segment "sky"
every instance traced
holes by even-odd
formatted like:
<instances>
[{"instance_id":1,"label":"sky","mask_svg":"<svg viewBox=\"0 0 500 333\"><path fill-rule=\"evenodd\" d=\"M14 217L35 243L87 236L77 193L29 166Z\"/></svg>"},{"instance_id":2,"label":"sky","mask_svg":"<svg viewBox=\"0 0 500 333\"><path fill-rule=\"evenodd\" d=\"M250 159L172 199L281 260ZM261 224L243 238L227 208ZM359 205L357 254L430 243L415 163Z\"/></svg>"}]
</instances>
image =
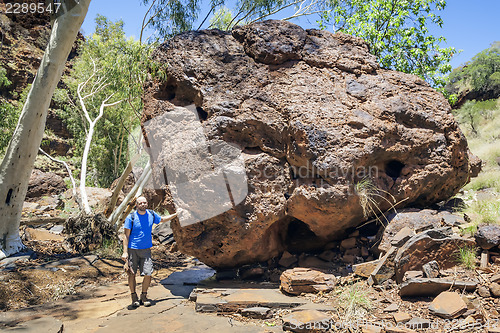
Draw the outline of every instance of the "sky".
<instances>
[{"instance_id":1,"label":"sky","mask_svg":"<svg viewBox=\"0 0 500 333\"><path fill-rule=\"evenodd\" d=\"M440 46L445 47L452 46L462 51L451 60L453 69L470 60L474 55L487 48L495 41L500 41L500 25L498 21L500 10L500 0L448 0L445 10L439 12L444 22L443 28L432 27L431 31L434 35L443 36L447 39L447 43ZM121 19L125 22L124 30L127 36L138 39L143 18L148 8L141 4L141 0L92 0L85 20L82 26L83 34L88 35L94 31L96 14L101 14L114 21ZM313 28L314 19L312 23L303 18L299 21L291 21L305 28Z\"/></svg>"}]
</instances>

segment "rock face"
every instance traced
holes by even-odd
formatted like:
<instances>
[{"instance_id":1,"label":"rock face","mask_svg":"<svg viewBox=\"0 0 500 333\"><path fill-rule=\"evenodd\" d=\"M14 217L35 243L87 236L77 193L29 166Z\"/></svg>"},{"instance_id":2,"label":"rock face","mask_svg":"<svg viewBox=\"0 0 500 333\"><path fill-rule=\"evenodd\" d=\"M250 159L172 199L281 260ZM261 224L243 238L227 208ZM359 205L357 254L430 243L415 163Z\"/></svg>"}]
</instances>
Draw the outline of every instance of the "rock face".
<instances>
[{"instance_id":1,"label":"rock face","mask_svg":"<svg viewBox=\"0 0 500 333\"><path fill-rule=\"evenodd\" d=\"M67 188L63 178L53 173L48 172L46 173L39 170L33 170L31 174L26 197L26 200L31 201L35 200L37 198L47 195L59 194L65 191Z\"/></svg>"},{"instance_id":2,"label":"rock face","mask_svg":"<svg viewBox=\"0 0 500 333\"><path fill-rule=\"evenodd\" d=\"M454 194L477 171L480 161L469 154L466 141L450 111L450 107L444 98L419 77L380 68L363 40L340 33L303 29L289 22L267 21L233 29L232 33L215 30L182 33L163 44L152 54L155 60L167 65L167 82L151 81L146 84L144 126L148 142L153 148L153 178L160 184L167 170L176 177L183 174L194 192L202 198L211 191L202 185L207 174L199 163L190 162L189 146L195 135L185 137L179 145L168 145L159 140L168 135L181 135L179 127L167 125L154 127L156 132L148 132L147 123L161 116L176 116L186 105L195 108L202 129L208 144L228 143L241 152L242 167L230 172L246 174L248 193L225 206L218 214L195 223L184 223L186 218L213 208L217 203L208 200L197 207L198 212L187 214L188 201L175 205L181 219L171 224L179 249L214 267L229 267L251 262L266 260L288 249L298 241L306 247L320 247L329 241L343 237L347 228L358 226L365 220L360 199L373 199L382 211L390 207L388 193L407 204L428 204L443 200ZM379 191L377 195L367 190L362 181L366 176ZM176 193L166 199L173 209ZM180 156L186 160L171 162Z\"/></svg>"}]
</instances>

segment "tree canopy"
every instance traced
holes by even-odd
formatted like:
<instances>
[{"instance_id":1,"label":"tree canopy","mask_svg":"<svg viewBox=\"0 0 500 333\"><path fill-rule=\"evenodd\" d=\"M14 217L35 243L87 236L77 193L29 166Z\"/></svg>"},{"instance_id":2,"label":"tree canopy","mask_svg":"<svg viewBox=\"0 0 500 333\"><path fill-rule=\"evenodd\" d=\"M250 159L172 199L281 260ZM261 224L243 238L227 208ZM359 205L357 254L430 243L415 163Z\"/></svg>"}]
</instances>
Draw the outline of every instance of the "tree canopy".
<instances>
[{"instance_id":1,"label":"tree canopy","mask_svg":"<svg viewBox=\"0 0 500 333\"><path fill-rule=\"evenodd\" d=\"M132 39L127 39L123 31L123 21L111 22L103 16L98 15L96 19L96 30L81 46L80 56L75 61L71 75L65 79L70 91L71 102L61 114L74 137L75 155L80 158L83 153L89 125L83 112L81 103L77 102L79 84L81 96L91 119L95 119L98 115L104 100L107 104L122 100L117 106L106 108L101 119L96 124L94 138L91 144L89 159L89 179L95 186L109 186L113 180L117 178L128 162L127 158L128 136L133 127L138 126L142 108L142 85L148 74L148 61L151 45L142 44Z\"/></svg>"},{"instance_id":2,"label":"tree canopy","mask_svg":"<svg viewBox=\"0 0 500 333\"><path fill-rule=\"evenodd\" d=\"M463 96L469 94L475 99L486 100L500 97L500 42L493 42L490 47L482 51L473 57L471 61L453 70L448 77L448 82L445 88L445 95L448 95L451 102L456 101L459 96Z\"/></svg>"},{"instance_id":3,"label":"tree canopy","mask_svg":"<svg viewBox=\"0 0 500 333\"><path fill-rule=\"evenodd\" d=\"M369 43L371 53L375 55L382 67L389 68L404 72L418 75L434 86L441 86L444 82L441 76L452 70L449 62L453 54L457 52L453 47L443 48L439 45L445 41L445 37L437 37L430 33L429 28L434 25L442 28L443 20L437 13L445 8L447 2L443 0L417 0L413 1L403 0L329 0L322 17L321 24L332 23L335 31L342 31L362 38Z\"/></svg>"}]
</instances>

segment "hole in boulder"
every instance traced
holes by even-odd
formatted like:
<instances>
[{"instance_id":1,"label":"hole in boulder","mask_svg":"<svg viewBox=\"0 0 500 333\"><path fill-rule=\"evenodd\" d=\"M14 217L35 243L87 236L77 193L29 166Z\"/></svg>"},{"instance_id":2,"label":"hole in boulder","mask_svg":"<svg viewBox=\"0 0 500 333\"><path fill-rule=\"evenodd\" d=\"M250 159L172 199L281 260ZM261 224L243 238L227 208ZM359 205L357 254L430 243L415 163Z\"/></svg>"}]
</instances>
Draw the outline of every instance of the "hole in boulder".
<instances>
[{"instance_id":1,"label":"hole in boulder","mask_svg":"<svg viewBox=\"0 0 500 333\"><path fill-rule=\"evenodd\" d=\"M200 107L196 107L196 110L198 114L200 120L202 121L206 121L208 117L208 113L207 112L203 110L204 109Z\"/></svg>"},{"instance_id":2,"label":"hole in boulder","mask_svg":"<svg viewBox=\"0 0 500 333\"><path fill-rule=\"evenodd\" d=\"M312 232L307 224L297 219L294 219L289 222L284 243L285 247L289 252L294 253L299 253L316 250L321 250L321 249L325 242L322 238L318 237L314 232Z\"/></svg>"},{"instance_id":3,"label":"hole in boulder","mask_svg":"<svg viewBox=\"0 0 500 333\"><path fill-rule=\"evenodd\" d=\"M160 100L166 100L171 101L176 98L176 93L177 87L170 83L166 83L168 84L162 84L159 88L157 92L153 95L154 98Z\"/></svg>"},{"instance_id":4,"label":"hole in boulder","mask_svg":"<svg viewBox=\"0 0 500 333\"><path fill-rule=\"evenodd\" d=\"M390 160L386 165L385 170L386 174L394 180L396 180L401 174L401 172L405 165L399 161L395 160Z\"/></svg>"}]
</instances>

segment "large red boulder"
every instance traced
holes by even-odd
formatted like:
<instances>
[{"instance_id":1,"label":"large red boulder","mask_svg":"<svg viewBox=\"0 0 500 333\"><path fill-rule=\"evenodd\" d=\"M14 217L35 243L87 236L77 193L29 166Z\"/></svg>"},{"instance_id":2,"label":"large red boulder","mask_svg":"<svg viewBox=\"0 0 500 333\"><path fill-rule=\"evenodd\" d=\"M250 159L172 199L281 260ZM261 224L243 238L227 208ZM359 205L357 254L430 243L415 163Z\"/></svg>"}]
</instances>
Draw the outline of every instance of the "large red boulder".
<instances>
[{"instance_id":1,"label":"large red boulder","mask_svg":"<svg viewBox=\"0 0 500 333\"><path fill-rule=\"evenodd\" d=\"M374 212L388 210L395 201L402 201L402 205L435 203L453 196L479 169L480 161L469 153L466 140L452 114L445 98L417 76L380 68L364 41L346 34L315 30L305 30L289 22L267 21L236 28L231 32L212 30L188 32L176 36L159 47L153 54L154 60L167 65L166 80L153 80L145 85L143 128L151 149L154 182L159 186L167 180L167 201L181 216L171 224L179 249L214 267L229 267L269 259L298 242L320 249L327 241L342 238L347 229L361 225ZM212 169L215 177L224 177L231 199L214 198L209 179ZM203 155L193 147L199 145L212 147ZM221 160L229 166L222 171L216 168ZM222 185L218 190L227 191Z\"/></svg>"}]
</instances>

